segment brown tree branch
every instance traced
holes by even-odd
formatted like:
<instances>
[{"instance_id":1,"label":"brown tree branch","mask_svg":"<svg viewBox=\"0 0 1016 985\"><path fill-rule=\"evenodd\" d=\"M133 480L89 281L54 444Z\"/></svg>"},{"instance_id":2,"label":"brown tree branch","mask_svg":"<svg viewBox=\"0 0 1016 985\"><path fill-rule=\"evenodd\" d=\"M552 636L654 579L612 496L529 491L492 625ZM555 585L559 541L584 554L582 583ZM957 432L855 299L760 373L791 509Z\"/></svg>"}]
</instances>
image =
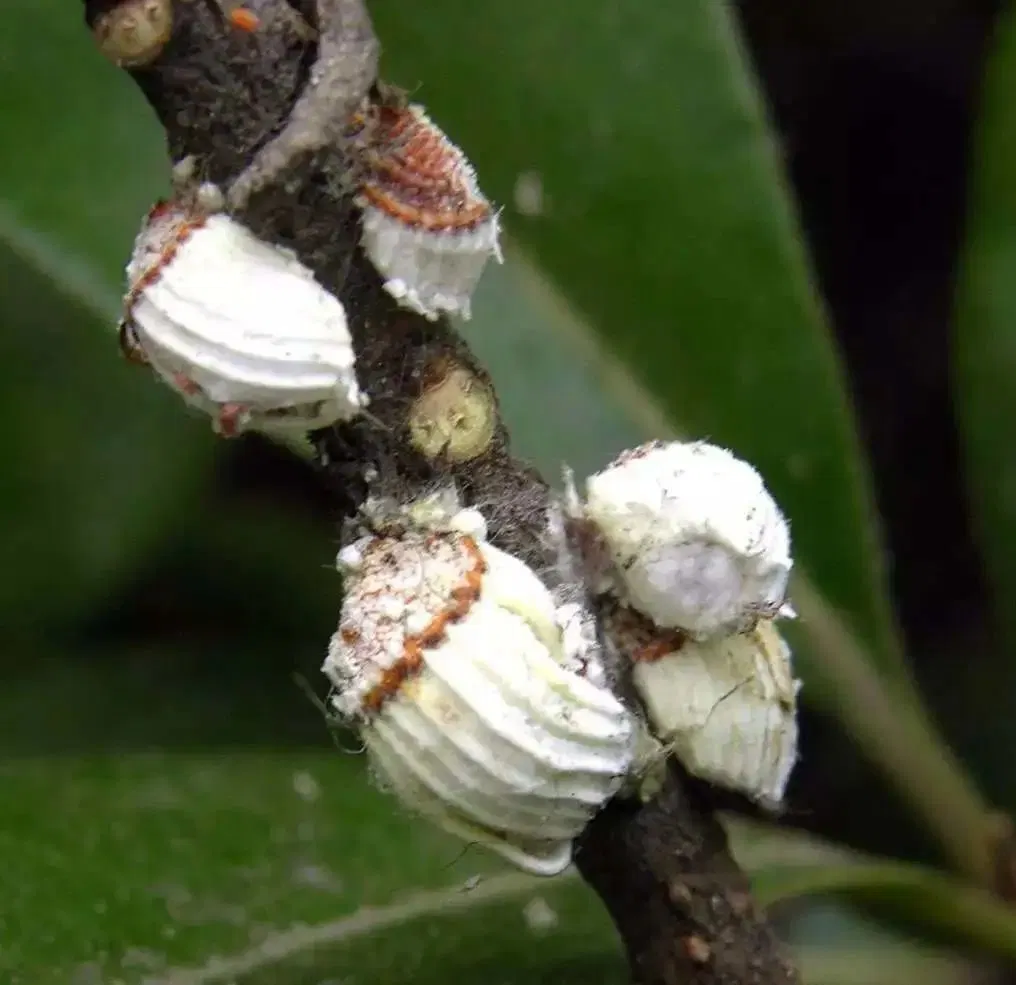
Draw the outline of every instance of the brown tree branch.
<instances>
[{"instance_id":1,"label":"brown tree branch","mask_svg":"<svg viewBox=\"0 0 1016 985\"><path fill-rule=\"evenodd\" d=\"M256 32L232 28L218 0L164 0L172 4L173 32L168 44L150 65L129 70L164 125L172 161L194 154L202 176L227 188L242 174L241 193L231 196L257 234L293 248L345 305L356 348L359 382L370 399L369 416L312 435L322 473L331 485L338 518L353 517L369 494L406 502L452 479L466 502L484 512L492 543L522 558L554 583L557 559L545 533L549 490L540 476L510 455L508 433L499 418L484 449L464 462L422 452L412 444L409 419L420 396L454 366L466 369L479 389L492 388L487 375L445 319L430 322L397 306L359 246L359 221L347 179L350 161L337 126L367 93L377 45L359 0L250 0L244 5L258 19ZM576 849L576 865L606 904L625 943L635 979L643 985L787 985L798 981L776 938L751 901L746 880L731 857L706 793L672 766L662 790L650 803L618 799L593 820ZM117 0L84 0L89 24Z\"/></svg>"}]
</instances>

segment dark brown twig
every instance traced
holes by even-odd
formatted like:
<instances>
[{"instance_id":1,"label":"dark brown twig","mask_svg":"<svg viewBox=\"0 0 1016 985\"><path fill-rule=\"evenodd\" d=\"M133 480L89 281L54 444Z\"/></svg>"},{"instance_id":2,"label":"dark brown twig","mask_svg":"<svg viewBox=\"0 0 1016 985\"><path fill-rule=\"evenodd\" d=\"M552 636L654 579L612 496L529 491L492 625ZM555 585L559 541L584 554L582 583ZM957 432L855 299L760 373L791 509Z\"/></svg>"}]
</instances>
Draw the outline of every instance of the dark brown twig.
<instances>
[{"instance_id":1,"label":"dark brown twig","mask_svg":"<svg viewBox=\"0 0 1016 985\"><path fill-rule=\"evenodd\" d=\"M164 125L173 162L194 154L201 175L231 190L231 200L256 233L293 248L345 305L356 345L359 382L370 398L370 415L312 436L340 518L353 516L369 494L407 502L447 480L454 480L467 503L483 510L494 544L520 557L554 581L556 556L547 536L548 487L538 475L510 455L508 434L499 416L483 449L465 461L414 447L409 422L420 397L456 367L496 406L489 378L445 319L433 323L397 307L359 247L359 227L349 182L342 179L350 161L338 126L368 93L376 66L377 44L360 0L298 0L250 0L245 4L260 25L255 34L233 31L212 3L175 0L173 38L154 62L131 73ZM616 800L592 822L577 847L576 864L607 906L626 945L634 977L643 985L791 985L798 977L753 902L706 797L673 766L660 793L650 803ZM84 0L89 5L110 8L109 0Z\"/></svg>"}]
</instances>

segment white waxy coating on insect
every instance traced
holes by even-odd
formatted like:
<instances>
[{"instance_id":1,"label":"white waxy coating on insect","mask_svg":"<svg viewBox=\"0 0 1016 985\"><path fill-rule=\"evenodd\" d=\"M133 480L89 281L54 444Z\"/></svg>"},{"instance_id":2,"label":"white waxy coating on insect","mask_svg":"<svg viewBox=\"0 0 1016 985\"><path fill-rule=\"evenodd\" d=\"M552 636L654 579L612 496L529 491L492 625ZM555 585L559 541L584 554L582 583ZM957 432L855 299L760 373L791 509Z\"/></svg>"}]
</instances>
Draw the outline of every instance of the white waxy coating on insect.
<instances>
[{"instance_id":1,"label":"white waxy coating on insect","mask_svg":"<svg viewBox=\"0 0 1016 985\"><path fill-rule=\"evenodd\" d=\"M128 316L138 346L155 371L190 403L215 417L225 404L243 407L243 426L267 430L309 430L355 416L364 402L356 381L354 353L343 306L290 251L261 241L239 223L222 214L199 219L164 260L163 253L189 219L179 208L156 215L138 237L127 274L134 293Z\"/></svg>"},{"instance_id":2,"label":"white waxy coating on insect","mask_svg":"<svg viewBox=\"0 0 1016 985\"><path fill-rule=\"evenodd\" d=\"M429 118L421 105L412 104L403 109L403 124L390 152L398 167L384 170L377 180L381 202L390 198L395 206L409 206L391 213L365 193L356 198L362 210L362 243L364 251L384 279L385 290L403 306L433 321L442 313L471 318L471 298L490 257L503 262L500 246L500 220L479 188L475 171L463 154ZM419 176L420 186L412 184L413 140L422 140L427 171ZM412 201L423 188L425 197L434 193L435 181L446 186L433 205L419 205L420 221L409 219L417 205ZM472 208L479 217L456 226L457 209ZM445 172L437 178L431 171L439 161ZM438 220L437 228L428 228L425 219Z\"/></svg>"},{"instance_id":3,"label":"white waxy coating on insect","mask_svg":"<svg viewBox=\"0 0 1016 985\"><path fill-rule=\"evenodd\" d=\"M635 660L632 679L644 703L655 733L677 756L689 772L722 787L742 792L772 810L779 806L796 759L798 734L795 706L800 683L793 678L790 650L771 620L761 620L752 631L706 642L687 641L676 651L654 660Z\"/></svg>"},{"instance_id":4,"label":"white waxy coating on insect","mask_svg":"<svg viewBox=\"0 0 1016 985\"><path fill-rule=\"evenodd\" d=\"M499 218L493 214L472 228L459 230L431 231L417 228L391 216L375 206L363 203L362 240L365 252L385 280L384 289L404 307L433 321L444 312L467 319L471 318L471 299L490 256L502 262L499 244Z\"/></svg>"},{"instance_id":5,"label":"white waxy coating on insect","mask_svg":"<svg viewBox=\"0 0 1016 985\"><path fill-rule=\"evenodd\" d=\"M603 688L608 686L601 645L597 633L596 616L590 607L583 603L569 602L557 606L555 617L561 636L564 666L584 677L596 686Z\"/></svg>"},{"instance_id":6,"label":"white waxy coating on insect","mask_svg":"<svg viewBox=\"0 0 1016 985\"><path fill-rule=\"evenodd\" d=\"M611 693L563 666L564 651L551 594L533 572L517 558L456 532L410 531L397 536L371 538L357 546L355 566L348 568L342 616L323 668L335 687L331 702L340 715L358 724L374 768L396 796L452 833L486 845L526 871L549 875L563 870L571 859L571 843L601 806L619 789L631 765L635 737L632 717ZM413 651L421 656L412 673L384 677ZM457 590L471 583L479 589L466 604Z\"/></svg>"},{"instance_id":7,"label":"white waxy coating on insect","mask_svg":"<svg viewBox=\"0 0 1016 985\"><path fill-rule=\"evenodd\" d=\"M727 450L702 442L652 443L630 451L587 481L585 512L599 532L611 556L621 592L633 606L664 628L677 628L699 639L749 628L759 617L775 615L784 605L791 566L789 526L757 471Z\"/></svg>"},{"instance_id":8,"label":"white waxy coating on insect","mask_svg":"<svg viewBox=\"0 0 1016 985\"><path fill-rule=\"evenodd\" d=\"M426 818L446 832L471 843L486 845L511 863L531 874L542 876L555 876L565 870L571 862L572 845L570 840L551 840L516 837L509 841L495 836L493 840L489 831L453 810L439 798L409 770L399 758L390 756L381 745L372 750L372 771L378 784L387 792L396 793L404 806Z\"/></svg>"}]
</instances>

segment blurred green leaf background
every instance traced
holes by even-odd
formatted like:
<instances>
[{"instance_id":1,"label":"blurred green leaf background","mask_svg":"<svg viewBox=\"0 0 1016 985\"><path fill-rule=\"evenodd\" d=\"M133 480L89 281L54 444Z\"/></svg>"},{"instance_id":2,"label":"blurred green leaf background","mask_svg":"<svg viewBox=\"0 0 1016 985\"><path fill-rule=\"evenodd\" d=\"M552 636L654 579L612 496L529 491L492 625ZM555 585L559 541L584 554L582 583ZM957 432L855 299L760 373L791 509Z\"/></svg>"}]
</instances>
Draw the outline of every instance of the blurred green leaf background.
<instances>
[{"instance_id":1,"label":"blurred green leaf background","mask_svg":"<svg viewBox=\"0 0 1016 985\"><path fill-rule=\"evenodd\" d=\"M791 517L798 565L793 641L804 688L802 755L783 816L765 825L732 819L734 845L813 985L1016 981L1016 911L993 875L990 839L1001 815L1016 813L1012 586L1016 584L1011 379L1016 379L1016 127L1008 107L1016 70L1016 17L993 5L865 3L838 11L782 0L563 3L372 0L387 76L411 90L474 159L486 191L506 208L507 263L486 273L463 332L494 374L519 453L554 477L565 460L583 475L647 436L698 435L728 445L760 467ZM142 214L168 186L161 132L131 80L98 56L76 3L10 0L0 38L0 334L5 463L0 611L8 636L0 701L0 980L17 985L126 983L322 985L441 981L623 983L627 972L603 911L575 875L539 883L422 826L375 789L355 748L337 748L295 674L319 690L318 665L337 616L336 533L326 497L306 463L258 438L221 442L167 390L118 358L115 329L123 268Z\"/></svg>"}]
</instances>

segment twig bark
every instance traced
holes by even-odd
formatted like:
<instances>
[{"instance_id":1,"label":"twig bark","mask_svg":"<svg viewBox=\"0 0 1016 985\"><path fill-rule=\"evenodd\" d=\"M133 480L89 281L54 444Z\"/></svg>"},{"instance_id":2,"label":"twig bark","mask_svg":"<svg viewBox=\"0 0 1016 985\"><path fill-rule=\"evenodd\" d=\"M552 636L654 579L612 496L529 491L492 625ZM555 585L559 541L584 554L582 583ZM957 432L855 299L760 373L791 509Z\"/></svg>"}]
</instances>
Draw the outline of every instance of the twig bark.
<instances>
[{"instance_id":1,"label":"twig bark","mask_svg":"<svg viewBox=\"0 0 1016 985\"><path fill-rule=\"evenodd\" d=\"M244 6L259 19L256 32L232 30L217 0L172 0L174 25L170 42L152 64L130 72L162 122L173 162L194 154L202 176L227 188L242 175L230 199L256 233L294 249L345 305L355 343L360 384L370 398L370 415L312 435L319 465L332 490L338 519L354 516L368 494L406 502L453 479L467 504L482 509L492 542L552 577L557 559L546 535L548 488L540 476L511 456L508 432L499 418L483 451L463 462L419 450L410 439L409 415L420 395L453 366L466 369L479 388L490 388L489 378L445 319L431 322L397 307L359 247L359 226L349 181L342 180L350 164L337 123L367 94L377 45L359 0L249 0ZM577 847L576 864L609 909L626 946L634 978L643 985L788 985L798 980L767 923L756 909L706 795L673 766L659 795L648 803L618 800L596 817ZM84 0L89 18L110 7L110 0Z\"/></svg>"}]
</instances>

